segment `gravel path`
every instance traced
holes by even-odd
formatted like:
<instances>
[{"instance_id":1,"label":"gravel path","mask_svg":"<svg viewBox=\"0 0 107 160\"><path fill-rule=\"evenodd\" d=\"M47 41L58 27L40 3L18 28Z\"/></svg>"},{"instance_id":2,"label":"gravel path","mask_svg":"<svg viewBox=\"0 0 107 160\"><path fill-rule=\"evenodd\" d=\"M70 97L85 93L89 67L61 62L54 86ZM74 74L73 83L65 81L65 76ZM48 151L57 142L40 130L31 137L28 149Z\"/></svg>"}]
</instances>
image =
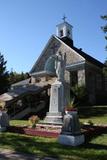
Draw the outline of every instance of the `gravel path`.
<instances>
[{"instance_id":1,"label":"gravel path","mask_svg":"<svg viewBox=\"0 0 107 160\"><path fill-rule=\"evenodd\" d=\"M0 151L0 160L58 160L58 159L50 157L47 157L41 158L35 155L30 154L26 154L17 152L11 150L5 149L1 150Z\"/></svg>"}]
</instances>

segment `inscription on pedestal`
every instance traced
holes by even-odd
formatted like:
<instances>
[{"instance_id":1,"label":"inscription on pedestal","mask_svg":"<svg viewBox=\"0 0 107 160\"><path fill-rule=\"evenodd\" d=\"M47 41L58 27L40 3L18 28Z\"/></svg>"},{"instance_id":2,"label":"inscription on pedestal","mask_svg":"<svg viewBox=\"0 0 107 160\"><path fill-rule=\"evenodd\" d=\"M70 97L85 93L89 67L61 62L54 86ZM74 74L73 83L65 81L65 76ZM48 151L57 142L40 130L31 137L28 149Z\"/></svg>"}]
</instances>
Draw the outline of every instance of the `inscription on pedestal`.
<instances>
[{"instance_id":1,"label":"inscription on pedestal","mask_svg":"<svg viewBox=\"0 0 107 160\"><path fill-rule=\"evenodd\" d=\"M54 83L51 88L51 91L50 104L49 112L62 112L64 107L63 103L64 105L63 100L64 99L63 92L63 87L62 83L57 81L57 82Z\"/></svg>"}]
</instances>

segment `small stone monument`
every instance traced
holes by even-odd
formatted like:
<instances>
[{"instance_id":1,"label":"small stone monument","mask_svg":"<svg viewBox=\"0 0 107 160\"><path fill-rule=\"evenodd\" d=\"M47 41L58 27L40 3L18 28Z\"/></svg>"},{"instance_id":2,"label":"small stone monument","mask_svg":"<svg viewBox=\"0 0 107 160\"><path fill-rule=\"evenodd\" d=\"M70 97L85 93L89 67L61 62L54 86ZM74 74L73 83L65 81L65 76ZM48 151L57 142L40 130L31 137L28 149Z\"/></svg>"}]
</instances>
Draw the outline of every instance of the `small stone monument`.
<instances>
[{"instance_id":1,"label":"small stone monument","mask_svg":"<svg viewBox=\"0 0 107 160\"><path fill-rule=\"evenodd\" d=\"M65 111L65 113L63 121L62 131L58 138L59 143L67 145L76 146L77 146L84 143L85 139L84 141L84 136L81 132L80 129L80 125L78 117L77 111Z\"/></svg>"},{"instance_id":2,"label":"small stone monument","mask_svg":"<svg viewBox=\"0 0 107 160\"><path fill-rule=\"evenodd\" d=\"M9 125L9 118L7 113L5 109L5 102L1 101L0 102L0 131L5 131Z\"/></svg>"},{"instance_id":3,"label":"small stone monument","mask_svg":"<svg viewBox=\"0 0 107 160\"><path fill-rule=\"evenodd\" d=\"M50 124L62 125L62 115L64 108L64 88L63 84L64 80L64 74L66 63L66 55L65 53L63 57L60 51L58 54L52 56L55 60L55 67L57 79L56 80L51 86L50 102L49 111L47 114L45 119L44 122Z\"/></svg>"}]
</instances>

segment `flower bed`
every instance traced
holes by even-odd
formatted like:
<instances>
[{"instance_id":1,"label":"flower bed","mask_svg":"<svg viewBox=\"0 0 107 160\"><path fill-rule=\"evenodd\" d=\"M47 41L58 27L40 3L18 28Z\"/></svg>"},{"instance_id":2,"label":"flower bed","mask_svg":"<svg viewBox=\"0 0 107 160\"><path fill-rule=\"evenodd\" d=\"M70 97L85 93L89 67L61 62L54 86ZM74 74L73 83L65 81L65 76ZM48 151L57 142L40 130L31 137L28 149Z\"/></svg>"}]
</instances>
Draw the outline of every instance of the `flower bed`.
<instances>
[{"instance_id":1,"label":"flower bed","mask_svg":"<svg viewBox=\"0 0 107 160\"><path fill-rule=\"evenodd\" d=\"M23 134L34 136L38 136L47 137L54 138L58 137L59 133L60 135L60 130L53 130L49 129L51 130L47 130L44 128L39 129L37 128L32 128L20 127L10 126L8 129L9 132L13 132Z\"/></svg>"},{"instance_id":2,"label":"flower bed","mask_svg":"<svg viewBox=\"0 0 107 160\"><path fill-rule=\"evenodd\" d=\"M10 126L8 129L9 132L11 132L23 134L34 136L48 137L52 138L56 138L60 135L61 131L61 129L55 129L57 128L53 129L55 128L48 129L44 127L31 128L23 127ZM84 125L82 128L82 132L85 136L85 138L86 142L87 142L94 137L101 134L106 133L107 133L107 126L98 126Z\"/></svg>"}]
</instances>

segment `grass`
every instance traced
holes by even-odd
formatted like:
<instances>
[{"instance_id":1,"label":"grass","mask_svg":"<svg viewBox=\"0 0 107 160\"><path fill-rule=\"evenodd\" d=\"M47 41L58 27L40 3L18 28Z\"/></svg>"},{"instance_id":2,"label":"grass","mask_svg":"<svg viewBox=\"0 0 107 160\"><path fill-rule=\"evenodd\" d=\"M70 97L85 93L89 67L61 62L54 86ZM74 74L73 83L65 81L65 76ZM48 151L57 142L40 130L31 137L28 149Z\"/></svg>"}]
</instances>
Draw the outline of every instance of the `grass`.
<instances>
[{"instance_id":1,"label":"grass","mask_svg":"<svg viewBox=\"0 0 107 160\"><path fill-rule=\"evenodd\" d=\"M89 107L83 107L79 108L79 113L80 121L82 122L86 122L91 121L96 124L107 124L107 106L91 106ZM28 125L28 121L26 120L14 120L10 121L10 124L14 126L21 126Z\"/></svg>"},{"instance_id":2,"label":"grass","mask_svg":"<svg viewBox=\"0 0 107 160\"><path fill-rule=\"evenodd\" d=\"M94 124L98 124L99 126L99 124L103 125L107 125L107 115L102 115L104 116L97 116L96 118L96 116L81 118L79 118L80 122L85 123L86 121L86 123L90 121L94 123ZM11 120L10 123L10 125L15 126L28 126L28 121L26 120Z\"/></svg>"},{"instance_id":3,"label":"grass","mask_svg":"<svg viewBox=\"0 0 107 160\"><path fill-rule=\"evenodd\" d=\"M85 122L89 122L90 121L94 123L95 124L99 124L103 125L107 124L107 106L95 106L91 107L84 107L86 108L82 107L84 108L79 108L79 113L80 121L84 123Z\"/></svg>"},{"instance_id":4,"label":"grass","mask_svg":"<svg viewBox=\"0 0 107 160\"><path fill-rule=\"evenodd\" d=\"M107 115L103 115L105 116L97 116L96 118L96 116L84 118L80 118L80 122L85 123L86 121L86 123L90 121L94 123L94 124L101 125L107 125Z\"/></svg>"},{"instance_id":5,"label":"grass","mask_svg":"<svg viewBox=\"0 0 107 160\"><path fill-rule=\"evenodd\" d=\"M27 126L28 124L28 120L11 120L10 123L11 126Z\"/></svg>"},{"instance_id":6,"label":"grass","mask_svg":"<svg viewBox=\"0 0 107 160\"><path fill-rule=\"evenodd\" d=\"M75 147L60 145L57 140L58 139L53 138L33 137L25 135L18 134L6 132L0 134L0 148L4 149L5 148L11 149L17 151L39 155L40 157L41 158L45 156L51 156L61 160L107 160L107 134L103 134L93 138L90 142L81 146ZM96 110L96 107L92 107L94 108L86 109L81 109L81 111L79 115L80 117L80 121L83 122L87 122L90 120L94 123L99 124L99 123L103 125L103 124L107 124L107 109L106 111L107 107L102 107L104 108L98 107ZM14 120L10 121L10 124L16 126L23 126L28 125L28 121L24 120Z\"/></svg>"},{"instance_id":7,"label":"grass","mask_svg":"<svg viewBox=\"0 0 107 160\"><path fill-rule=\"evenodd\" d=\"M42 158L42 157L46 156L50 156L63 160L86 160L84 159L91 160L106 160L107 158L107 143L106 145L107 139L107 134L103 135L100 136L94 139L88 144L78 147L73 147L60 145L57 141L57 139L53 138L34 137L17 134L11 133L5 132L7 133L1 133L0 136L0 148L5 149L3 148L8 148L13 150L22 152L26 153L30 153L38 155Z\"/></svg>"}]
</instances>

